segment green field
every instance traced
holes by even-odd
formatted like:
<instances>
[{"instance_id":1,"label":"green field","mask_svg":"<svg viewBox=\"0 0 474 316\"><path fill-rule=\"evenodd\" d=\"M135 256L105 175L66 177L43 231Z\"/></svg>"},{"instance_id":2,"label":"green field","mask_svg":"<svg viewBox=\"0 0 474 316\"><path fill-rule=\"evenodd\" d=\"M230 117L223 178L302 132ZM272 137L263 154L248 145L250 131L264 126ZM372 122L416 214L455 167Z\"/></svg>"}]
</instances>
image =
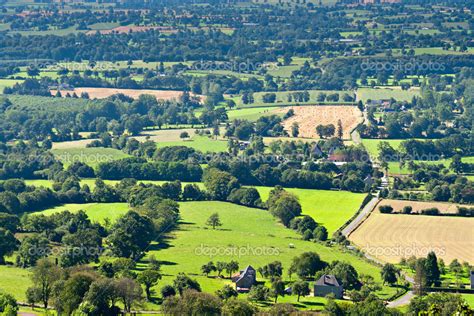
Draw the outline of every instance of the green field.
<instances>
[{"instance_id":1,"label":"green field","mask_svg":"<svg viewBox=\"0 0 474 316\"><path fill-rule=\"evenodd\" d=\"M220 202L180 202L182 222L181 227L161 244L152 246L147 255L154 255L163 262L162 269L164 276L157 288L172 282L178 272L185 272L198 280L204 291L213 292L225 285L230 283L229 279L215 278L213 273L209 278L200 274L200 267L208 262L237 260L242 268L249 265L257 268L275 260L281 261L284 268L284 279L289 280L286 272L294 256L307 251L316 251L324 261L340 260L351 262L360 274L368 274L373 276L377 282L381 282L379 269L360 258L335 247L327 247L317 243L304 241L293 231L283 227L266 211ZM325 300L321 298L308 297L302 299L300 303L303 308L321 309ZM204 225L207 219L214 212L218 213L223 224L219 229L213 230ZM395 292L394 288L385 287L378 294L382 297L386 298ZM296 304L296 296L290 296L284 300Z\"/></svg>"},{"instance_id":2,"label":"green field","mask_svg":"<svg viewBox=\"0 0 474 316\"><path fill-rule=\"evenodd\" d=\"M252 121L257 121L260 117L275 114L279 115L278 114L275 110L279 109L279 107L275 107L269 106L269 107L247 108L242 108L238 109L228 110L227 113L229 120L240 119L244 119Z\"/></svg>"},{"instance_id":3,"label":"green field","mask_svg":"<svg viewBox=\"0 0 474 316\"><path fill-rule=\"evenodd\" d=\"M11 87L17 83L19 83L23 82L23 80L9 79L0 79L0 93L1 95L6 87Z\"/></svg>"},{"instance_id":4,"label":"green field","mask_svg":"<svg viewBox=\"0 0 474 316\"><path fill-rule=\"evenodd\" d=\"M288 94L296 92L303 92L301 91L285 91L271 92L276 94L276 99L275 103L263 103L262 97L269 92L257 92L253 94L254 98L254 103L248 104L243 104L241 98L238 98L234 100L239 107L244 107L281 106L287 105L308 104L313 104L318 103L317 98L320 93L324 93L327 95L338 93L339 95L339 102L330 102L326 101L323 103L332 104L344 104L342 96L346 93L352 96L354 95L353 91L347 91L325 90L307 90L310 95L310 100L307 102L297 102L293 101L288 103Z\"/></svg>"},{"instance_id":5,"label":"green field","mask_svg":"<svg viewBox=\"0 0 474 316\"><path fill-rule=\"evenodd\" d=\"M18 300L24 302L26 301L25 294L27 288L31 285L31 281L29 277L29 270L11 266L0 265L0 291L11 294ZM7 258L7 261L14 262L13 258Z\"/></svg>"},{"instance_id":6,"label":"green field","mask_svg":"<svg viewBox=\"0 0 474 316\"><path fill-rule=\"evenodd\" d=\"M89 203L85 204L67 204L60 206L48 209L48 210L38 212L32 214L42 214L48 216L53 214L62 212L67 210L74 213L80 210L85 211L89 218L94 221L101 223L105 223L104 222L106 218L113 222L128 211L129 207L127 203Z\"/></svg>"},{"instance_id":7,"label":"green field","mask_svg":"<svg viewBox=\"0 0 474 316\"><path fill-rule=\"evenodd\" d=\"M184 146L192 148L204 152L223 152L227 151L227 141L223 140L215 140L210 138L206 136L200 136L194 135L191 139L185 140L174 141L158 142L156 144L158 148L170 146Z\"/></svg>"},{"instance_id":8,"label":"green field","mask_svg":"<svg viewBox=\"0 0 474 316\"><path fill-rule=\"evenodd\" d=\"M89 148L77 148L57 149L53 149L52 152L56 158L60 160L66 167L77 161L84 163L94 168L101 163L125 158L130 156L125 153L117 149L110 148L94 147Z\"/></svg>"},{"instance_id":9,"label":"green field","mask_svg":"<svg viewBox=\"0 0 474 316\"><path fill-rule=\"evenodd\" d=\"M395 88L389 88L378 87L374 88L359 88L357 91L357 100L361 100L365 102L370 99L371 100L389 99L392 98L399 101L411 101L414 96L420 96L419 90L403 90Z\"/></svg>"},{"instance_id":10,"label":"green field","mask_svg":"<svg viewBox=\"0 0 474 316\"><path fill-rule=\"evenodd\" d=\"M288 188L287 191L292 193L297 196L302 207L302 213L310 216L316 220L319 224L324 225L327 229L330 236L333 233L355 214L360 207L366 195L361 193L353 193L346 191L313 190L309 189L304 189ZM256 187L260 194L263 201L267 200L271 187Z\"/></svg>"}]
</instances>

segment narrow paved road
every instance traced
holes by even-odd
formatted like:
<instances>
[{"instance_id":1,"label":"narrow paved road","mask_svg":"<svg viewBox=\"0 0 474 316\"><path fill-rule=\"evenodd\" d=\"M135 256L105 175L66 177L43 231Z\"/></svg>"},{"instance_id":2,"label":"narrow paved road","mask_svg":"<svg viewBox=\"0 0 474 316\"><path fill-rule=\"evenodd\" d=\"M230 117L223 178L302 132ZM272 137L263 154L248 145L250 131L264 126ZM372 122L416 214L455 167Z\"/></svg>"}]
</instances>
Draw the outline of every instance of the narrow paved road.
<instances>
[{"instance_id":1,"label":"narrow paved road","mask_svg":"<svg viewBox=\"0 0 474 316\"><path fill-rule=\"evenodd\" d=\"M348 225L342 230L342 234L346 237L348 237L360 224L370 213L374 208L378 201L378 197L374 197L371 201L369 201L355 219Z\"/></svg>"},{"instance_id":2,"label":"narrow paved road","mask_svg":"<svg viewBox=\"0 0 474 316\"><path fill-rule=\"evenodd\" d=\"M411 299L415 296L413 292L414 291L408 291L406 294L393 301L389 302L387 305L387 307L392 308L394 308L402 306L409 304Z\"/></svg>"}]
</instances>

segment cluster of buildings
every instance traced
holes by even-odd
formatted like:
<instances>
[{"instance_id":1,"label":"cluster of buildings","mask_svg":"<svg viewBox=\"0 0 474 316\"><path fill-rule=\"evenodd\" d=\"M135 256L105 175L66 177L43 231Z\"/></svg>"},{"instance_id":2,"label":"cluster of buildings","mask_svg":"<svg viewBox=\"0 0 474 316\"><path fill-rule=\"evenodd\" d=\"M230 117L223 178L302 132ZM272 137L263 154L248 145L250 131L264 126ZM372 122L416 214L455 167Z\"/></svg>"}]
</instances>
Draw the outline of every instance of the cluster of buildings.
<instances>
[{"instance_id":1,"label":"cluster of buildings","mask_svg":"<svg viewBox=\"0 0 474 316\"><path fill-rule=\"evenodd\" d=\"M330 294L334 295L334 297L338 299L342 299L344 290L343 287L342 282L333 275L323 275L315 282L313 290L314 296L324 297ZM256 275L257 271L253 267L249 265L243 270L237 273L232 276L232 281L236 286L236 290L239 292L246 292L250 291L251 287L256 284ZM291 294L291 288L287 288L286 291Z\"/></svg>"}]
</instances>

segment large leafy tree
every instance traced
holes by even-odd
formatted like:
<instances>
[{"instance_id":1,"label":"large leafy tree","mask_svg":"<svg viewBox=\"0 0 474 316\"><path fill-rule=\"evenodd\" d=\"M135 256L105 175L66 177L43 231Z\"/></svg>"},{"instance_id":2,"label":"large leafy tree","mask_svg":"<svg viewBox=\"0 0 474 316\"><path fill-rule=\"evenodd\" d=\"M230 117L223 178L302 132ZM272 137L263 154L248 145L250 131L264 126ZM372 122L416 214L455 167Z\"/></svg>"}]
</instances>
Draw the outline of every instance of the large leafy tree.
<instances>
[{"instance_id":1,"label":"large leafy tree","mask_svg":"<svg viewBox=\"0 0 474 316\"><path fill-rule=\"evenodd\" d=\"M0 264L4 264L5 262L4 256L12 254L16 249L18 249L19 242L11 232L5 229L1 228L0 229Z\"/></svg>"},{"instance_id":2,"label":"large leafy tree","mask_svg":"<svg viewBox=\"0 0 474 316\"><path fill-rule=\"evenodd\" d=\"M155 236L153 223L148 217L140 215L134 211L130 211L118 220L111 230L112 232L108 238L108 242L114 255L121 257L135 258L140 256Z\"/></svg>"}]
</instances>

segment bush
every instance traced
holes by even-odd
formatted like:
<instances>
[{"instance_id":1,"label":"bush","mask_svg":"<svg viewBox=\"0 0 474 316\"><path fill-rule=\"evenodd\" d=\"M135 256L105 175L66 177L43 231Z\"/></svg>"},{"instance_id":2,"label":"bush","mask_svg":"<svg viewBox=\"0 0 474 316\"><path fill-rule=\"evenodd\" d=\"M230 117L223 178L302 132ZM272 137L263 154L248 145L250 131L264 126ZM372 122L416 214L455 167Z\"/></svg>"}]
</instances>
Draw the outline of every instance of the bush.
<instances>
[{"instance_id":1,"label":"bush","mask_svg":"<svg viewBox=\"0 0 474 316\"><path fill-rule=\"evenodd\" d=\"M435 208L430 208L422 210L421 209L421 214L426 215L439 215L440 213L439 209L434 207Z\"/></svg>"},{"instance_id":2,"label":"bush","mask_svg":"<svg viewBox=\"0 0 474 316\"><path fill-rule=\"evenodd\" d=\"M382 205L379 207L379 211L384 214L388 214L393 212L393 207L389 205Z\"/></svg>"},{"instance_id":3,"label":"bush","mask_svg":"<svg viewBox=\"0 0 474 316\"><path fill-rule=\"evenodd\" d=\"M407 206L403 207L402 213L405 214L411 214L412 210L412 207L410 206Z\"/></svg>"}]
</instances>

